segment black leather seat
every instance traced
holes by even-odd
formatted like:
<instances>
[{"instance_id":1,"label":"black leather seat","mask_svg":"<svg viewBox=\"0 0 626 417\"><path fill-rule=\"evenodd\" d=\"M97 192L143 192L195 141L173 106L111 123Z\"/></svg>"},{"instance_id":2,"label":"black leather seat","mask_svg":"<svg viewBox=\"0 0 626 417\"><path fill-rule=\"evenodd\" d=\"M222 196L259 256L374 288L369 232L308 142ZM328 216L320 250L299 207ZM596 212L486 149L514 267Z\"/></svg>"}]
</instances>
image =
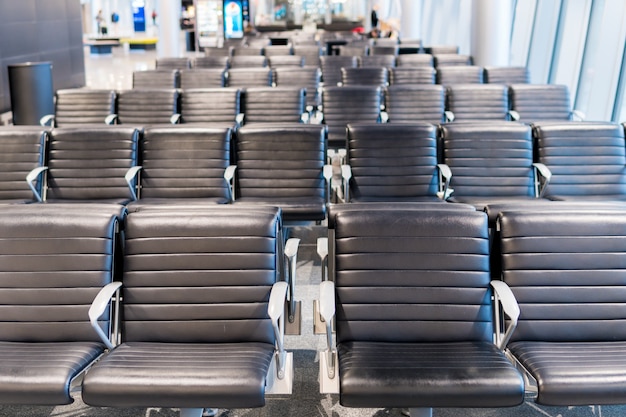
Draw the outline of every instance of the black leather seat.
<instances>
[{"instance_id":1,"label":"black leather seat","mask_svg":"<svg viewBox=\"0 0 626 417\"><path fill-rule=\"evenodd\" d=\"M391 85L387 88L385 96L385 107L388 117L388 123L404 123L425 122L433 124L438 124L442 122L444 118L445 104L445 88L440 85L417 85L401 84L399 85Z\"/></svg>"},{"instance_id":2,"label":"black leather seat","mask_svg":"<svg viewBox=\"0 0 626 417\"><path fill-rule=\"evenodd\" d=\"M459 47L455 45L431 45L429 46L424 46L423 49L426 54L459 54Z\"/></svg>"},{"instance_id":3,"label":"black leather seat","mask_svg":"<svg viewBox=\"0 0 626 417\"><path fill-rule=\"evenodd\" d=\"M435 72L434 68L426 66L408 67L393 68L389 69L389 82L391 85L404 84L435 84Z\"/></svg>"},{"instance_id":4,"label":"black leather seat","mask_svg":"<svg viewBox=\"0 0 626 417\"><path fill-rule=\"evenodd\" d=\"M379 67L374 66L372 67L345 68L341 68L342 78L342 85L345 86L364 85L385 87L388 83L388 70L386 67L378 66Z\"/></svg>"},{"instance_id":5,"label":"black leather seat","mask_svg":"<svg viewBox=\"0 0 626 417\"><path fill-rule=\"evenodd\" d=\"M323 49L319 46L315 45L300 45L296 44L294 47L294 54L299 56L303 56L305 60L305 66L311 66L320 67L320 57L323 53Z\"/></svg>"},{"instance_id":6,"label":"black leather seat","mask_svg":"<svg viewBox=\"0 0 626 417\"><path fill-rule=\"evenodd\" d=\"M82 89L67 89L57 90L55 94L55 115L45 115L40 122L43 126L48 125L55 127L64 127L82 124L104 124L107 116L115 112L116 104L116 94L114 90Z\"/></svg>"},{"instance_id":7,"label":"black leather seat","mask_svg":"<svg viewBox=\"0 0 626 417\"><path fill-rule=\"evenodd\" d=\"M519 304L519 320L507 348L536 381L538 393L535 402L555 406L622 404L626 402L626 373L623 365L626 360L626 335L624 331L624 290L626 286L623 273L626 212L605 211L594 209L581 212L561 212L503 213L499 220L502 238L503 280L509 285Z\"/></svg>"},{"instance_id":8,"label":"black leather seat","mask_svg":"<svg viewBox=\"0 0 626 417\"><path fill-rule=\"evenodd\" d=\"M505 85L530 83L530 73L527 67L502 66L498 67L494 66L486 66L484 69L484 73L485 83L506 84Z\"/></svg>"},{"instance_id":9,"label":"black leather seat","mask_svg":"<svg viewBox=\"0 0 626 417\"><path fill-rule=\"evenodd\" d=\"M322 221L326 218L327 186L323 173L326 156L326 128L322 125L309 125L297 124L259 124L242 127L237 134L237 172L235 204L251 204L277 206L281 208L285 222L314 221Z\"/></svg>"},{"instance_id":10,"label":"black leather seat","mask_svg":"<svg viewBox=\"0 0 626 417\"><path fill-rule=\"evenodd\" d=\"M232 87L238 87L242 88L249 87L272 87L272 71L269 67L249 68L236 68L232 67L227 74L227 86Z\"/></svg>"},{"instance_id":11,"label":"black leather seat","mask_svg":"<svg viewBox=\"0 0 626 417\"><path fill-rule=\"evenodd\" d=\"M510 90L510 100L513 118L515 120L532 123L542 121L571 121L577 113L572 111L569 89L566 85L550 84L513 84L509 86ZM583 118L579 114L578 118Z\"/></svg>"},{"instance_id":12,"label":"black leather seat","mask_svg":"<svg viewBox=\"0 0 626 417\"><path fill-rule=\"evenodd\" d=\"M180 70L187 69L191 68L191 62L189 58L183 57L157 57L155 63L155 68L158 70L172 70L176 69Z\"/></svg>"},{"instance_id":13,"label":"black leather seat","mask_svg":"<svg viewBox=\"0 0 626 417\"><path fill-rule=\"evenodd\" d=\"M225 45L222 47L205 47L204 50L205 56L209 57L213 57L224 56L228 57L232 56L232 48L234 47Z\"/></svg>"},{"instance_id":14,"label":"black leather seat","mask_svg":"<svg viewBox=\"0 0 626 417\"><path fill-rule=\"evenodd\" d=\"M342 80L341 68L356 68L358 65L358 59L354 56L328 55L330 56L320 56L323 83L324 87L337 86Z\"/></svg>"},{"instance_id":15,"label":"black leather seat","mask_svg":"<svg viewBox=\"0 0 626 417\"><path fill-rule=\"evenodd\" d=\"M99 290L113 281L116 232L118 228L118 215L108 210L87 210L83 207L67 206L61 208L50 205L22 205L5 208L0 214L0 238L2 242L0 269L0 301L2 313L0 328L0 404L57 405L72 403L73 382L90 365L103 354L106 347L90 326L88 311ZM111 310L107 309L97 322L108 338Z\"/></svg>"},{"instance_id":16,"label":"black leather seat","mask_svg":"<svg viewBox=\"0 0 626 417\"><path fill-rule=\"evenodd\" d=\"M229 184L224 176L226 168L230 165L231 128L227 127L220 128L213 125L195 124L193 125L159 126L146 127L141 141L142 167L139 200L129 204L129 209L135 210L141 206L157 204L180 204L184 206L199 204L227 204L231 199Z\"/></svg>"},{"instance_id":17,"label":"black leather seat","mask_svg":"<svg viewBox=\"0 0 626 417\"><path fill-rule=\"evenodd\" d=\"M171 89L180 87L179 71L175 69L173 70L156 70L134 71L132 77L132 89Z\"/></svg>"},{"instance_id":18,"label":"black leather seat","mask_svg":"<svg viewBox=\"0 0 626 417\"><path fill-rule=\"evenodd\" d=\"M230 58L230 68L260 68L268 66L268 61L266 57L262 56L251 56L243 55L245 56L236 55Z\"/></svg>"},{"instance_id":19,"label":"black leather seat","mask_svg":"<svg viewBox=\"0 0 626 417\"><path fill-rule=\"evenodd\" d=\"M222 68L212 68L214 69L201 68L203 69L195 68L193 69L185 70L180 72L180 88L184 90L200 88L216 88L225 87L226 83L226 69Z\"/></svg>"},{"instance_id":20,"label":"black leather seat","mask_svg":"<svg viewBox=\"0 0 626 417\"><path fill-rule=\"evenodd\" d=\"M140 167L137 166L139 132L135 127L115 126L84 126L73 128L59 128L52 131L49 139L47 165L33 172L29 179L33 181L38 179L44 183L43 191L37 200L49 202L63 202L67 203L90 202L125 204L136 199L137 177Z\"/></svg>"},{"instance_id":21,"label":"black leather seat","mask_svg":"<svg viewBox=\"0 0 626 417\"><path fill-rule=\"evenodd\" d=\"M369 46L365 45L346 44L348 45L339 45L337 48L340 56L355 56L355 57L368 55Z\"/></svg>"},{"instance_id":22,"label":"black leather seat","mask_svg":"<svg viewBox=\"0 0 626 417\"><path fill-rule=\"evenodd\" d=\"M215 88L211 89L196 89L184 90L181 95L180 105L181 123L212 123L229 124L234 126L238 116L241 112L241 94L239 89L235 88Z\"/></svg>"},{"instance_id":23,"label":"black leather seat","mask_svg":"<svg viewBox=\"0 0 626 417\"><path fill-rule=\"evenodd\" d=\"M434 63L433 56L429 54L402 54L397 57L396 61L397 67L422 67L420 66L434 67Z\"/></svg>"},{"instance_id":24,"label":"black leather seat","mask_svg":"<svg viewBox=\"0 0 626 417\"><path fill-rule=\"evenodd\" d=\"M577 201L626 201L626 151L624 145L624 130L621 124L607 122L542 122L534 125L533 131L537 142L538 161L547 166L553 175L545 192L545 197L554 200Z\"/></svg>"},{"instance_id":25,"label":"black leather seat","mask_svg":"<svg viewBox=\"0 0 626 417\"><path fill-rule=\"evenodd\" d=\"M28 203L36 201L36 195L41 193L43 184L40 177L35 178L32 184L34 191L30 189L25 179L29 173L45 164L46 146L48 135L44 128L33 126L12 126L0 128L0 147L2 151L0 155L0 203Z\"/></svg>"},{"instance_id":26,"label":"black leather seat","mask_svg":"<svg viewBox=\"0 0 626 417\"><path fill-rule=\"evenodd\" d=\"M376 44L378 45L373 45L369 47L369 55L372 56L387 55L398 56L398 45L382 45Z\"/></svg>"},{"instance_id":27,"label":"black leather seat","mask_svg":"<svg viewBox=\"0 0 626 417\"><path fill-rule=\"evenodd\" d=\"M478 66L464 65L455 66L449 65L444 66L437 66L436 71L436 80L437 84L447 85L456 84L482 84L484 81L483 68Z\"/></svg>"},{"instance_id":28,"label":"black leather seat","mask_svg":"<svg viewBox=\"0 0 626 417\"><path fill-rule=\"evenodd\" d=\"M301 56L293 55L276 55L268 58L268 64L271 68L288 67L300 67L304 66L305 58Z\"/></svg>"},{"instance_id":29,"label":"black leather seat","mask_svg":"<svg viewBox=\"0 0 626 417\"><path fill-rule=\"evenodd\" d=\"M365 211L337 213L335 221L335 248L336 270L334 280L321 283L321 309L328 324L336 311L337 359L334 376L329 377L327 364L333 364L334 351L320 352L320 373L322 393L334 382L339 392L341 404L348 407L404 407L413 409L411 415L427 415L424 409L435 407L502 407L520 405L524 399L524 384L521 375L493 343L493 310L489 277L487 217L484 213L468 211Z\"/></svg>"},{"instance_id":30,"label":"black leather seat","mask_svg":"<svg viewBox=\"0 0 626 417\"><path fill-rule=\"evenodd\" d=\"M434 66L437 68L445 66L472 66L472 56L455 53L441 53L437 52L425 52L433 55L434 62Z\"/></svg>"},{"instance_id":31,"label":"black leather seat","mask_svg":"<svg viewBox=\"0 0 626 417\"><path fill-rule=\"evenodd\" d=\"M263 47L263 55L267 57L284 56L294 55L294 51L292 45L268 45Z\"/></svg>"},{"instance_id":32,"label":"black leather seat","mask_svg":"<svg viewBox=\"0 0 626 417\"><path fill-rule=\"evenodd\" d=\"M457 84L446 87L446 118L449 121L464 121L495 120L506 121L509 116L508 87L501 84Z\"/></svg>"},{"instance_id":33,"label":"black leather seat","mask_svg":"<svg viewBox=\"0 0 626 417\"><path fill-rule=\"evenodd\" d=\"M114 407L181 407L181 415L200 417L203 407L236 408L263 407L265 393L283 383L286 395L291 392L292 358L283 348L280 318L283 312L287 282L278 282L278 267L283 261L280 257L280 211L275 208L231 212L225 208L204 211L154 210L129 214L127 220L122 293L123 301L122 343L88 371L83 380L83 401L90 405Z\"/></svg>"},{"instance_id":34,"label":"black leather seat","mask_svg":"<svg viewBox=\"0 0 626 417\"><path fill-rule=\"evenodd\" d=\"M142 89L133 89L118 92L118 100L117 113L108 117L107 122L112 123L141 126L152 124L168 124L175 121L175 116L178 112L179 91L175 89L164 89L160 90Z\"/></svg>"},{"instance_id":35,"label":"black leather seat","mask_svg":"<svg viewBox=\"0 0 626 417\"><path fill-rule=\"evenodd\" d=\"M358 67L379 67L392 68L396 66L396 56L392 54L380 54L374 55L362 56L358 57Z\"/></svg>"},{"instance_id":36,"label":"black leather seat","mask_svg":"<svg viewBox=\"0 0 626 417\"><path fill-rule=\"evenodd\" d=\"M259 56L263 55L263 46L269 45L269 39L267 42L263 42L260 46L236 46L230 49L231 56Z\"/></svg>"},{"instance_id":37,"label":"black leather seat","mask_svg":"<svg viewBox=\"0 0 626 417\"><path fill-rule=\"evenodd\" d=\"M290 87L263 87L247 88L242 95L244 119L244 124L257 123L297 123L302 121L306 108L306 89L299 87L292 86Z\"/></svg>"},{"instance_id":38,"label":"black leather seat","mask_svg":"<svg viewBox=\"0 0 626 417\"><path fill-rule=\"evenodd\" d=\"M315 66L306 66L302 67L280 67L274 69L274 81L277 87L294 86L306 88L306 96L307 106L311 106L311 110L317 109L320 103L319 89L321 81L321 71L319 67Z\"/></svg>"},{"instance_id":39,"label":"black leather seat","mask_svg":"<svg viewBox=\"0 0 626 417\"><path fill-rule=\"evenodd\" d=\"M230 58L229 54L224 56L202 56L196 57L193 61L192 67L196 69L226 69L230 68Z\"/></svg>"}]
</instances>

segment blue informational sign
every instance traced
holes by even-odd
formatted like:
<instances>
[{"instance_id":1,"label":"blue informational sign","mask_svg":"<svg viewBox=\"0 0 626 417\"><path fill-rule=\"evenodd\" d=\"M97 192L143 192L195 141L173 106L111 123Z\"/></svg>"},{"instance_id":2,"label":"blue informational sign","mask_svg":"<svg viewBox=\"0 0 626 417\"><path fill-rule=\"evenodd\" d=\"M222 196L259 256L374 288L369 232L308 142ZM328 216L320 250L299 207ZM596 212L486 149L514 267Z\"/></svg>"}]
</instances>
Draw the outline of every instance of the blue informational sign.
<instances>
[{"instance_id":1,"label":"blue informational sign","mask_svg":"<svg viewBox=\"0 0 626 417\"><path fill-rule=\"evenodd\" d=\"M133 14L134 32L145 32L146 30L145 5L145 1L141 0L133 0L132 4Z\"/></svg>"},{"instance_id":2,"label":"blue informational sign","mask_svg":"<svg viewBox=\"0 0 626 417\"><path fill-rule=\"evenodd\" d=\"M224 28L224 34L225 38L242 38L244 30L243 19L243 9L242 0L225 0L223 4Z\"/></svg>"}]
</instances>

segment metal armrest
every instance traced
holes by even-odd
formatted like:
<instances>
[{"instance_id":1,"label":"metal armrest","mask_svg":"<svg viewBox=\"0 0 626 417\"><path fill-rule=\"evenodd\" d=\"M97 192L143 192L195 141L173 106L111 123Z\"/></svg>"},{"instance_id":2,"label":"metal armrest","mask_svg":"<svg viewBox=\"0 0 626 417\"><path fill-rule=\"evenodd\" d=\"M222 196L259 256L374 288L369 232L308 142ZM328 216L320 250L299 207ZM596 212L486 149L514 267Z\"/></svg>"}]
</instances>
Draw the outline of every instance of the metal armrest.
<instances>
[{"instance_id":1,"label":"metal armrest","mask_svg":"<svg viewBox=\"0 0 626 417\"><path fill-rule=\"evenodd\" d=\"M452 176L451 170L447 164L437 164L439 176L440 191L437 196L443 200L447 200L453 191L449 186Z\"/></svg>"},{"instance_id":2,"label":"metal armrest","mask_svg":"<svg viewBox=\"0 0 626 417\"><path fill-rule=\"evenodd\" d=\"M92 327L103 342L109 349L113 349L115 347L98 324L98 320L109 306L112 298L116 294L118 294L117 298L119 301L119 290L122 285L122 282L111 282L101 289L93 301L88 312L90 322Z\"/></svg>"},{"instance_id":3,"label":"metal armrest","mask_svg":"<svg viewBox=\"0 0 626 417\"><path fill-rule=\"evenodd\" d=\"M224 178L227 182L229 187L231 203L235 201L235 174L237 167L237 165L230 165L225 169L224 174Z\"/></svg>"},{"instance_id":4,"label":"metal armrest","mask_svg":"<svg viewBox=\"0 0 626 417\"><path fill-rule=\"evenodd\" d=\"M352 178L352 174L350 165L341 165L341 171L343 182L344 201L349 203L350 199L349 193L350 187L350 179Z\"/></svg>"},{"instance_id":5,"label":"metal armrest","mask_svg":"<svg viewBox=\"0 0 626 417\"><path fill-rule=\"evenodd\" d=\"M112 125L117 123L119 119L118 115L116 114L109 114L105 119L105 124Z\"/></svg>"},{"instance_id":6,"label":"metal armrest","mask_svg":"<svg viewBox=\"0 0 626 417\"><path fill-rule=\"evenodd\" d=\"M572 113L572 120L575 121L584 121L586 117L585 113L581 111L577 110L573 110Z\"/></svg>"},{"instance_id":7,"label":"metal armrest","mask_svg":"<svg viewBox=\"0 0 626 417\"><path fill-rule=\"evenodd\" d=\"M386 111L381 111L380 115L381 123L388 123L389 119L389 115L388 114Z\"/></svg>"},{"instance_id":8,"label":"metal armrest","mask_svg":"<svg viewBox=\"0 0 626 417\"><path fill-rule=\"evenodd\" d=\"M323 319L326 326L327 344L327 349L320 353L320 386L321 392L338 392L338 381L336 369L337 365L337 353L332 341L332 321L335 314L335 286L333 281L325 281L320 284L320 314Z\"/></svg>"},{"instance_id":9,"label":"metal armrest","mask_svg":"<svg viewBox=\"0 0 626 417\"><path fill-rule=\"evenodd\" d=\"M134 166L130 168L129 169L125 175L125 179L129 188L134 201L138 199L137 193L134 187L133 188L132 180L137 177L138 173L142 170L142 166Z\"/></svg>"},{"instance_id":10,"label":"metal armrest","mask_svg":"<svg viewBox=\"0 0 626 417\"><path fill-rule=\"evenodd\" d=\"M518 112L514 110L510 110L509 109L508 114L512 121L516 121L520 120L520 116Z\"/></svg>"},{"instance_id":11,"label":"metal armrest","mask_svg":"<svg viewBox=\"0 0 626 417\"><path fill-rule=\"evenodd\" d=\"M496 314L495 313L496 321L496 337L497 345L500 349L504 349L510 339L512 334L516 327L520 313L519 306L513 293L508 285L502 281L493 280L490 283L494 291L494 298ZM505 331L504 335L500 335L500 307L509 320L509 324Z\"/></svg>"},{"instance_id":12,"label":"metal armrest","mask_svg":"<svg viewBox=\"0 0 626 417\"><path fill-rule=\"evenodd\" d=\"M539 198L543 197L548 186L551 178L551 172L547 166L542 163L533 163L533 167L535 171L535 197ZM538 177L537 172L544 178L542 183Z\"/></svg>"},{"instance_id":13,"label":"metal armrest","mask_svg":"<svg viewBox=\"0 0 626 417\"><path fill-rule=\"evenodd\" d=\"M270 295L268 307L268 314L272 322L275 335L277 351L277 374L280 380L284 377L286 360L286 352L284 348L284 320L281 320L284 313L284 307L288 289L288 284L285 282L278 282L273 285Z\"/></svg>"},{"instance_id":14,"label":"metal armrest","mask_svg":"<svg viewBox=\"0 0 626 417\"><path fill-rule=\"evenodd\" d=\"M300 117L301 122L306 124L310 123L310 114L307 112L303 112Z\"/></svg>"},{"instance_id":15,"label":"metal armrest","mask_svg":"<svg viewBox=\"0 0 626 417\"><path fill-rule=\"evenodd\" d=\"M329 203L331 199L333 169L332 165L324 165L323 170L323 176L326 182L327 188L326 199L326 203Z\"/></svg>"},{"instance_id":16,"label":"metal armrest","mask_svg":"<svg viewBox=\"0 0 626 417\"><path fill-rule=\"evenodd\" d=\"M294 293L295 291L295 286L297 257L300 239L296 238L291 238L285 243L284 254L286 258L288 266L286 281L289 285L288 310L288 319L292 324L295 320L296 306L296 302Z\"/></svg>"},{"instance_id":17,"label":"metal armrest","mask_svg":"<svg viewBox=\"0 0 626 417\"><path fill-rule=\"evenodd\" d=\"M51 114L49 114L42 117L41 117L39 122L41 126L46 126L53 127L55 123L55 115Z\"/></svg>"},{"instance_id":18,"label":"metal armrest","mask_svg":"<svg viewBox=\"0 0 626 417\"><path fill-rule=\"evenodd\" d=\"M238 113L235 118L236 127L238 128L242 126L243 126L245 117L244 114L245 113Z\"/></svg>"},{"instance_id":19,"label":"metal armrest","mask_svg":"<svg viewBox=\"0 0 626 417\"><path fill-rule=\"evenodd\" d=\"M322 270L322 281L327 281L326 272L328 257L328 237L321 237L317 239L317 253L320 258L321 262Z\"/></svg>"},{"instance_id":20,"label":"metal armrest","mask_svg":"<svg viewBox=\"0 0 626 417\"><path fill-rule=\"evenodd\" d=\"M43 199L41 195L35 187L33 183L42 173L49 168L46 166L42 166L34 169L29 172L26 177L27 184L34 194L38 202L43 202Z\"/></svg>"},{"instance_id":21,"label":"metal armrest","mask_svg":"<svg viewBox=\"0 0 626 417\"><path fill-rule=\"evenodd\" d=\"M444 111L445 121L446 122L452 122L455 120L455 116L453 112L451 111Z\"/></svg>"},{"instance_id":22,"label":"metal armrest","mask_svg":"<svg viewBox=\"0 0 626 417\"><path fill-rule=\"evenodd\" d=\"M181 119L181 114L175 113L177 114L173 114L170 118L170 123L173 124L179 124Z\"/></svg>"}]
</instances>

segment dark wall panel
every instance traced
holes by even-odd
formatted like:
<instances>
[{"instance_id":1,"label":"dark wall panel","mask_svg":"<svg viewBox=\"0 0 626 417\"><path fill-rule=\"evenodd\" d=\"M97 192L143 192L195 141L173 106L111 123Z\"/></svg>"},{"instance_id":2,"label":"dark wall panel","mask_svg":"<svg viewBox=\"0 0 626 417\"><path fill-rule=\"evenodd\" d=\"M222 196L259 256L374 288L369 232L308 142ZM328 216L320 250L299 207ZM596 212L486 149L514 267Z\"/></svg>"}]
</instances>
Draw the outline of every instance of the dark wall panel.
<instances>
[{"instance_id":1,"label":"dark wall panel","mask_svg":"<svg viewBox=\"0 0 626 417\"><path fill-rule=\"evenodd\" d=\"M27 62L51 61L52 65L54 89L80 87L85 85L85 74L80 0L0 0L0 113L10 111L10 93L8 81L8 65Z\"/></svg>"}]
</instances>

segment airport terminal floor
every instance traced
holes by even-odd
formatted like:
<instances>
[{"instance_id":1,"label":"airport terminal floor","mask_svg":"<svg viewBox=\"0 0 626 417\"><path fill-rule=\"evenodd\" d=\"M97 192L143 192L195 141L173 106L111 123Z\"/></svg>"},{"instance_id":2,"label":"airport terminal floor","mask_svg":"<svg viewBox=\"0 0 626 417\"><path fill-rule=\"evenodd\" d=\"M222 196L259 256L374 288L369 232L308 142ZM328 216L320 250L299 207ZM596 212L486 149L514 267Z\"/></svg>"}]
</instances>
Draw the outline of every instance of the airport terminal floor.
<instances>
[{"instance_id":1,"label":"airport terminal floor","mask_svg":"<svg viewBox=\"0 0 626 417\"><path fill-rule=\"evenodd\" d=\"M295 374L293 396L268 397L266 407L255 409L219 409L219 417L250 416L292 416L296 417L319 416L335 416L339 417L364 416L381 417L402 415L402 409L369 409L347 408L340 405L338 395L319 394L318 371L318 351L324 348L326 341L324 335L313 334L313 300L317 298L321 279L321 266L316 251L316 239L326 234L326 224L318 226L300 226L293 229L292 236L302 239L298 255L295 299L302 301L302 334L297 336L286 336L285 347L294 353ZM120 90L131 88L133 70L153 69L156 57L156 51L129 52L116 47L112 55L91 55L85 50L86 83L88 87ZM549 407L537 405L529 395L523 405L513 408L483 409L464 409L438 408L433 411L435 417L489 416L494 417L617 417L626 415L626 406L597 406ZM85 405L80 398L79 383L73 391L75 401L72 405L51 407L7 406L0 405L0 416L71 416L172 417L178 415L178 410L161 408L131 409L97 408Z\"/></svg>"}]
</instances>

